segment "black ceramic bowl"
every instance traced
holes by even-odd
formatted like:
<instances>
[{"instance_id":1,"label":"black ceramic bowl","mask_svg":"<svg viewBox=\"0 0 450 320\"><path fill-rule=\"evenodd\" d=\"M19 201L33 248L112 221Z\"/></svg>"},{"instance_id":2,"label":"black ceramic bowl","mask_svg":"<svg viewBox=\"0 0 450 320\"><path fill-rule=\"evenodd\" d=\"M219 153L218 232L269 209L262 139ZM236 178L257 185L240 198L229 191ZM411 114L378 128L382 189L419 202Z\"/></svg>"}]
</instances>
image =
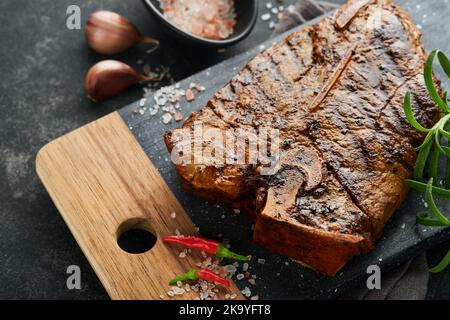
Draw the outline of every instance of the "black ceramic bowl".
<instances>
[{"instance_id":1,"label":"black ceramic bowl","mask_svg":"<svg viewBox=\"0 0 450 320\"><path fill-rule=\"evenodd\" d=\"M160 4L158 0L144 0L144 2L153 14L166 28L168 32L180 40L188 43L213 47L225 47L236 43L245 38L250 33L254 26L258 15L258 0L235 0L236 23L233 34L229 38L222 40L213 40L196 36L179 28L169 20L165 18L160 8Z\"/></svg>"}]
</instances>

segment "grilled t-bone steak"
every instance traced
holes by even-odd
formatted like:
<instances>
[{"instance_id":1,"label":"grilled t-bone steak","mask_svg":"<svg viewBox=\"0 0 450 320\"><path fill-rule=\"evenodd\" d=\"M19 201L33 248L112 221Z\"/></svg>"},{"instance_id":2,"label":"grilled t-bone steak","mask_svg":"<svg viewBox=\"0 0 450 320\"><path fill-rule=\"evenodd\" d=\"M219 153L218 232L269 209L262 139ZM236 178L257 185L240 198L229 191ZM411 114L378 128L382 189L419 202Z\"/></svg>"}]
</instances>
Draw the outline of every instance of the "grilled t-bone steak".
<instances>
[{"instance_id":1,"label":"grilled t-bone steak","mask_svg":"<svg viewBox=\"0 0 450 320\"><path fill-rule=\"evenodd\" d=\"M426 57L420 41L420 34L410 18L403 10L388 0L351 1L330 16L315 24L296 32L256 56L198 112L192 114L182 127L164 135L169 152L178 144L193 144L174 137L178 131L192 132L197 122L224 135L230 129L257 130L263 126L270 126L279 130L281 144L276 171L271 175L260 175L260 166L252 164L178 164L177 169L185 188L212 201L248 212L255 218L254 241L271 250L285 255L323 274L335 275L352 256L371 250L387 221L405 198L408 190L403 181L411 175L416 155L413 147L422 142L423 136L410 127L403 114L402 104L405 93L409 90L414 93L414 113L423 125L432 125L440 114L428 96L423 81L423 69ZM205 137L193 135L202 149L206 147L201 141Z\"/></svg>"}]
</instances>

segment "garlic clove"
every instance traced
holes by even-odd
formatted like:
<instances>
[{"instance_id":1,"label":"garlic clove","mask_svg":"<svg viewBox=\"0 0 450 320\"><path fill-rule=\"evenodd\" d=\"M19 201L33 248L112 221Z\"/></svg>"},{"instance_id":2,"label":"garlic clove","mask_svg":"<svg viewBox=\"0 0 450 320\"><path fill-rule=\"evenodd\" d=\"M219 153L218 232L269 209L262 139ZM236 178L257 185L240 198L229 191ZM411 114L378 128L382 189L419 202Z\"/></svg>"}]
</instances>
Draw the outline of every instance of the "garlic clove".
<instances>
[{"instance_id":1,"label":"garlic clove","mask_svg":"<svg viewBox=\"0 0 450 320\"><path fill-rule=\"evenodd\" d=\"M153 51L159 47L159 41L153 38L147 36L143 36L135 26L127 19L114 12L102 10L91 14L87 20L85 34L87 42L92 49L101 54L114 54L122 52L128 49L138 43L145 43L154 45Z\"/></svg>"},{"instance_id":2,"label":"garlic clove","mask_svg":"<svg viewBox=\"0 0 450 320\"><path fill-rule=\"evenodd\" d=\"M91 67L86 76L85 81L85 89L88 97L95 102L99 102L115 96L129 87L135 84L152 80L152 78L143 75L136 72L128 65L115 60L103 60Z\"/></svg>"}]
</instances>

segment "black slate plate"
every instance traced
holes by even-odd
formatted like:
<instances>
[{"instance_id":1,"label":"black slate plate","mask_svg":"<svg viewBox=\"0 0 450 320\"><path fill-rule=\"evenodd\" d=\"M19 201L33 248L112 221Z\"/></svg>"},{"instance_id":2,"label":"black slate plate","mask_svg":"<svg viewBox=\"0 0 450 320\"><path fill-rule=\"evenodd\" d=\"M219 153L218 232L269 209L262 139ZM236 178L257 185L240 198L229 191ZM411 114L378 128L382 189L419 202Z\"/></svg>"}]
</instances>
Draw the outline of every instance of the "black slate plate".
<instances>
[{"instance_id":1,"label":"black slate plate","mask_svg":"<svg viewBox=\"0 0 450 320\"><path fill-rule=\"evenodd\" d=\"M230 241L235 251L253 255L250 271L258 276L255 287L249 286L254 294L258 294L263 299L303 299L332 298L362 282L367 277L366 270L369 265L377 264L385 271L450 238L450 229L417 227L415 221L416 213L425 209L422 195L411 190L407 200L387 225L383 234L374 251L368 254L354 258L336 277L321 276L291 261L285 257L273 254L251 242L251 220L244 215L236 215L226 209L219 207L187 193L183 190L163 141L162 136L165 131L180 126L180 122L169 125L163 125L159 116L151 116L148 111L142 115L134 112L140 102L136 102L120 110L119 112L139 142L204 236L214 238L221 234ZM396 2L405 7L424 33L423 40L428 50L435 47L450 53L450 44L447 40L447 32L450 28L450 1L444 0L424 1L420 0L400 0ZM192 81L206 86L206 91L199 94L193 103L182 102L182 111L186 117L190 112L200 109L218 89L224 85L242 66L262 48L257 48L235 57L190 77L180 82L180 88L187 88ZM450 202L439 202L443 212L449 212ZM249 284L245 281L236 281L237 285L242 289ZM263 44L269 47L272 42L281 39L282 35ZM266 260L266 264L258 264L255 258L262 258ZM439 79L445 79L443 73L438 72ZM147 101L149 106L155 102ZM443 85L449 84L444 81Z\"/></svg>"}]
</instances>

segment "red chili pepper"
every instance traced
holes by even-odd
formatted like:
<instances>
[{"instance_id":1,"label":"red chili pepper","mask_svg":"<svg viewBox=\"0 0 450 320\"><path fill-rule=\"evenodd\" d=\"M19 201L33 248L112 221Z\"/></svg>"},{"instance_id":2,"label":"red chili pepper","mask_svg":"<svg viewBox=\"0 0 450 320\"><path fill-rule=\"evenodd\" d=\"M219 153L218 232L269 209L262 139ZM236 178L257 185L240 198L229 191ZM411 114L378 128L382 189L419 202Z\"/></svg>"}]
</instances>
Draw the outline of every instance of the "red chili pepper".
<instances>
[{"instance_id":1,"label":"red chili pepper","mask_svg":"<svg viewBox=\"0 0 450 320\"><path fill-rule=\"evenodd\" d=\"M178 235L176 236L169 236L163 237L163 241L165 242L182 244L182 245L193 248L212 254L214 254L218 257L227 258L245 261L249 261L249 259L245 256L234 253L222 244L216 241L208 239L191 236Z\"/></svg>"},{"instance_id":2,"label":"red chili pepper","mask_svg":"<svg viewBox=\"0 0 450 320\"><path fill-rule=\"evenodd\" d=\"M201 279L210 282L215 282L220 284L226 287L230 287L230 281L227 279L222 277L207 269L201 269L199 270L195 269L191 269L190 271L173 279L168 283L171 285L175 285L179 281L193 280L194 281Z\"/></svg>"}]
</instances>

